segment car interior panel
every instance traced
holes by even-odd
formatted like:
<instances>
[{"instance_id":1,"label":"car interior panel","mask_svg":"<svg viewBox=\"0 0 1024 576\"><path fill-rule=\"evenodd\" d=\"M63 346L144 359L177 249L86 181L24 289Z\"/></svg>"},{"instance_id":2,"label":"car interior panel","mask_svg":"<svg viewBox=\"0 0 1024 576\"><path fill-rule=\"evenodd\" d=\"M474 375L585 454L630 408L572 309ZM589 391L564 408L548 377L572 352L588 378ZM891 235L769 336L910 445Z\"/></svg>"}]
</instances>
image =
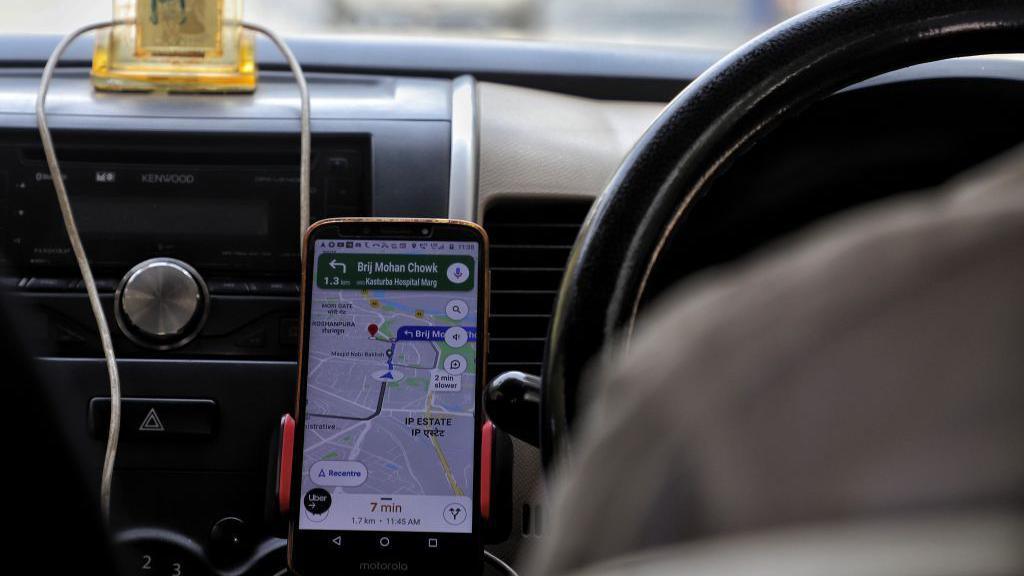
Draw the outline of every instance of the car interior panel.
<instances>
[{"instance_id":1,"label":"car interior panel","mask_svg":"<svg viewBox=\"0 0 1024 576\"><path fill-rule=\"evenodd\" d=\"M565 575L684 574L999 576L1024 573L1024 414L1020 256L1024 159L1024 6L1020 0L354 0L112 0L80 6L65 0L6 5L0 36L0 368L10 408L5 422L12 565L40 574L263 576L337 574Z\"/></svg>"}]
</instances>

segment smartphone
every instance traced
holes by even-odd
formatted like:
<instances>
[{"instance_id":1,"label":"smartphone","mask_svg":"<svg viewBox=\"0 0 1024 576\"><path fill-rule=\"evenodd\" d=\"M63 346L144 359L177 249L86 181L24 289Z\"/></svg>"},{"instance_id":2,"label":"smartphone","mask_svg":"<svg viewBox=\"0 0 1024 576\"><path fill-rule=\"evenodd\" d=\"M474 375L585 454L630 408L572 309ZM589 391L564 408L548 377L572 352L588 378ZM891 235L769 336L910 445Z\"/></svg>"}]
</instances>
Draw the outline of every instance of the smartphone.
<instances>
[{"instance_id":1,"label":"smartphone","mask_svg":"<svg viewBox=\"0 0 1024 576\"><path fill-rule=\"evenodd\" d=\"M289 532L289 564L292 571L303 576L350 574L481 574L483 549L480 504L481 396L487 347L488 276L486 232L474 223L448 220L343 218L321 221L310 227L305 238L299 379Z\"/></svg>"}]
</instances>

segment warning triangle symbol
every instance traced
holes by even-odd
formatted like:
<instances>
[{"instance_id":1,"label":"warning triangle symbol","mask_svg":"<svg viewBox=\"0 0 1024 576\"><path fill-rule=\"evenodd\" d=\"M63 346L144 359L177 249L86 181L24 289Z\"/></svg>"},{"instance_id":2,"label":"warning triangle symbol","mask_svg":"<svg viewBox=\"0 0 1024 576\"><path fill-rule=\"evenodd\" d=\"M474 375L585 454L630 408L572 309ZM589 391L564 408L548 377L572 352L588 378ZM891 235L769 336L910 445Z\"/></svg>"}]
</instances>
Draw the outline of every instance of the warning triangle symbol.
<instances>
[{"instance_id":1,"label":"warning triangle symbol","mask_svg":"<svg viewBox=\"0 0 1024 576\"><path fill-rule=\"evenodd\" d=\"M166 430L160 419L155 409L156 408L151 408L147 415L142 422L139 428L140 431L149 431L162 432Z\"/></svg>"}]
</instances>

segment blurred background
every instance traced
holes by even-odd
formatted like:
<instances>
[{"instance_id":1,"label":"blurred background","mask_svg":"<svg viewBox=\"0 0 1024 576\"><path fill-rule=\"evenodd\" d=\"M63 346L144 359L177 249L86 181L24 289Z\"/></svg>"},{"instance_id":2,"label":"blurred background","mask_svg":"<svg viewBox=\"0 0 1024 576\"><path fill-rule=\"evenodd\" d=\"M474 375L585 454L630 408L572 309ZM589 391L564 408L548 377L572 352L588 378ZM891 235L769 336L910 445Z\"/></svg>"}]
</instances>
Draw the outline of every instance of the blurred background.
<instances>
[{"instance_id":1,"label":"blurred background","mask_svg":"<svg viewBox=\"0 0 1024 576\"><path fill-rule=\"evenodd\" d=\"M608 42L656 45L676 45L714 49L728 49L736 46L778 22L828 0L246 0L246 18L290 35L362 34L467 36L590 42ZM63 33L78 25L110 18L112 3L108 0L2 0L5 15L0 21L0 33L13 34Z\"/></svg>"}]
</instances>

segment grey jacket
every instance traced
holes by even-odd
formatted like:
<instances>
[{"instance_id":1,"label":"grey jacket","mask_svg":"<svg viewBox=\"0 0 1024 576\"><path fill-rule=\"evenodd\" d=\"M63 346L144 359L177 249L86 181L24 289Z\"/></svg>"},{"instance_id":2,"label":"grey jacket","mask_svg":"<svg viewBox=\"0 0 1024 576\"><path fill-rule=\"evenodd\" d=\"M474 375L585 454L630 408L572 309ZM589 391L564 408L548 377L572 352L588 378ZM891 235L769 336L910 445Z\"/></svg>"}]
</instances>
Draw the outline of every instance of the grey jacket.
<instances>
[{"instance_id":1,"label":"grey jacket","mask_svg":"<svg viewBox=\"0 0 1024 576\"><path fill-rule=\"evenodd\" d=\"M528 574L553 575L640 551L727 536L758 535L770 530L919 517L964 510L1021 513L1024 499L1024 149L933 194L898 199L842 216L768 249L753 259L684 283L646 313L628 347L619 342L591 372L594 382L571 462L558 475L553 491L551 531L528 565ZM1024 573L1024 552L1015 557Z\"/></svg>"}]
</instances>

